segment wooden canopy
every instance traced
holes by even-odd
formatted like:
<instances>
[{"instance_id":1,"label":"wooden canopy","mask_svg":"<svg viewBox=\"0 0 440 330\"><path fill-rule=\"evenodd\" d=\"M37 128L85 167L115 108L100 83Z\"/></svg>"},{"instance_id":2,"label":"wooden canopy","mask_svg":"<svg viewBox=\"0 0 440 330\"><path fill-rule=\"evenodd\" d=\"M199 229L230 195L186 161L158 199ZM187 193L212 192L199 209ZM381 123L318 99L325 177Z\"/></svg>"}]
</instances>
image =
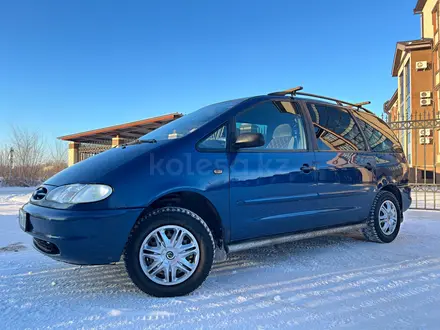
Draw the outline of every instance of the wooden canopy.
<instances>
[{"instance_id":1,"label":"wooden canopy","mask_svg":"<svg viewBox=\"0 0 440 330\"><path fill-rule=\"evenodd\" d=\"M118 137L121 139L134 140L150 132L155 129L183 116L179 113L173 113L165 115L141 120L118 125L112 126L64 136L57 138L61 140L82 143L111 143L113 137Z\"/></svg>"}]
</instances>

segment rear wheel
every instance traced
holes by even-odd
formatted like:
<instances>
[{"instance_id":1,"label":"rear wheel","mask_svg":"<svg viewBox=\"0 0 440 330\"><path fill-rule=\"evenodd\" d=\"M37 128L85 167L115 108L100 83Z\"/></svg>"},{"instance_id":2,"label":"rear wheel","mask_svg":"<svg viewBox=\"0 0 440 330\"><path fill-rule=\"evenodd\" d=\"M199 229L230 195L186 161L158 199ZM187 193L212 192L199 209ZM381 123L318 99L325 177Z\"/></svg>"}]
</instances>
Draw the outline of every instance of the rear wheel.
<instances>
[{"instance_id":1,"label":"rear wheel","mask_svg":"<svg viewBox=\"0 0 440 330\"><path fill-rule=\"evenodd\" d=\"M394 194L387 191L380 191L377 195L372 206L367 223L367 227L363 229L363 233L366 239L372 241L382 243L390 243L396 238L400 230L400 226L402 218L401 211L399 203Z\"/></svg>"},{"instance_id":2,"label":"rear wheel","mask_svg":"<svg viewBox=\"0 0 440 330\"><path fill-rule=\"evenodd\" d=\"M163 297L178 296L188 294L201 285L208 275L214 258L214 240L206 223L198 216L189 210L177 207L166 207L154 211L142 217L133 228L124 253L124 260L128 274L132 280L142 291L154 296Z\"/></svg>"}]
</instances>

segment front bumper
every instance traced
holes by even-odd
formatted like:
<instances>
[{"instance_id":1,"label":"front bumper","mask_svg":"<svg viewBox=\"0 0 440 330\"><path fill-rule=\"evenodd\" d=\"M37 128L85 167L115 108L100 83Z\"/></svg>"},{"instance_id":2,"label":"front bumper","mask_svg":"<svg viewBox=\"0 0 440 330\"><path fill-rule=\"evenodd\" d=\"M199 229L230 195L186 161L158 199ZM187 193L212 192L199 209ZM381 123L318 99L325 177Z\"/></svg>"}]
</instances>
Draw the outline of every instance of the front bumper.
<instances>
[{"instance_id":1,"label":"front bumper","mask_svg":"<svg viewBox=\"0 0 440 330\"><path fill-rule=\"evenodd\" d=\"M76 211L52 209L27 203L22 208L27 214L27 221L26 232L34 237L34 247L42 253L58 260L73 264L88 265L107 264L119 261L130 232L143 209L125 209L90 211Z\"/></svg>"}]
</instances>

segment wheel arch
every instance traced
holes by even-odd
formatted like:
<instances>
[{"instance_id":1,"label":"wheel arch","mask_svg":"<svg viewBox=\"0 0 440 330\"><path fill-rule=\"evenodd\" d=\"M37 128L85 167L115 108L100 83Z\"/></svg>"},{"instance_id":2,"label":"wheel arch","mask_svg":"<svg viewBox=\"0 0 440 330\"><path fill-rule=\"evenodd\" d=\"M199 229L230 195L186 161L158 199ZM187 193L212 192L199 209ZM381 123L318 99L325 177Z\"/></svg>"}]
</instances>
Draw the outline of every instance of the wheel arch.
<instances>
[{"instance_id":1,"label":"wheel arch","mask_svg":"<svg viewBox=\"0 0 440 330\"><path fill-rule=\"evenodd\" d=\"M169 192L157 198L157 199L150 203L143 213L147 213L154 209L169 206L174 206L188 209L202 218L207 224L213 235L217 246L222 247L224 236L224 229L222 220L215 206L207 197L200 193L192 190L178 190L180 191Z\"/></svg>"},{"instance_id":2,"label":"wheel arch","mask_svg":"<svg viewBox=\"0 0 440 330\"><path fill-rule=\"evenodd\" d=\"M401 212L402 214L403 206L403 202L401 193L398 187L397 186L392 184L388 184L381 188L380 191L387 191L393 194L396 198L398 200Z\"/></svg>"}]
</instances>

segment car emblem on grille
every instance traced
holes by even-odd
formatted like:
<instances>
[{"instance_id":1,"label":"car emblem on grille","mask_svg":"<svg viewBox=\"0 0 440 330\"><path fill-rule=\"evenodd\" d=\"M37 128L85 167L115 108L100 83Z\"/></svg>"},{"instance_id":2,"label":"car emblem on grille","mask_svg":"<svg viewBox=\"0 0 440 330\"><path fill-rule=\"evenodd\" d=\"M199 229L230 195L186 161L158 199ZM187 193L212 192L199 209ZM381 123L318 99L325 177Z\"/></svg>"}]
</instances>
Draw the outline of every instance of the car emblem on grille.
<instances>
[{"instance_id":1,"label":"car emblem on grille","mask_svg":"<svg viewBox=\"0 0 440 330\"><path fill-rule=\"evenodd\" d=\"M41 200L45 197L47 193L47 189L44 187L40 187L36 189L32 196L33 199L36 200Z\"/></svg>"}]
</instances>

